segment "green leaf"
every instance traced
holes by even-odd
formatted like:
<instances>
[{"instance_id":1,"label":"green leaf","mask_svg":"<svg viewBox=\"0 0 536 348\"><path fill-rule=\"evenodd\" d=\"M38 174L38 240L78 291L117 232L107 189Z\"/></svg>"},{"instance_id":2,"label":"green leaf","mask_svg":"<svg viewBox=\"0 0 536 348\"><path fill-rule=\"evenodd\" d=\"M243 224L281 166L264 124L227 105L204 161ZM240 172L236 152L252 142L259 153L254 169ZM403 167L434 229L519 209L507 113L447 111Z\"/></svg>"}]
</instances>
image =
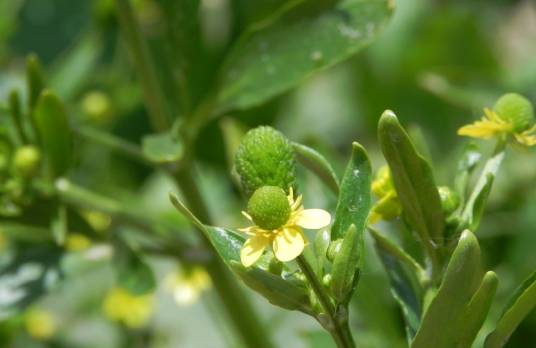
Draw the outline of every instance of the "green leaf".
<instances>
[{"instance_id":1,"label":"green leaf","mask_svg":"<svg viewBox=\"0 0 536 348\"><path fill-rule=\"evenodd\" d=\"M440 199L433 175L431 166L416 150L409 137L392 111L386 110L379 120L378 135L381 148L391 170L393 181L407 221L417 232L428 250L431 257L434 257L436 245L442 246L443 242L444 219Z\"/></svg>"},{"instance_id":2,"label":"green leaf","mask_svg":"<svg viewBox=\"0 0 536 348\"><path fill-rule=\"evenodd\" d=\"M115 244L114 253L114 259L117 275L117 281L120 286L134 295L143 295L154 291L156 287L156 279L150 267L143 261L139 255L135 252L125 243L119 240L117 240Z\"/></svg>"},{"instance_id":3,"label":"green leaf","mask_svg":"<svg viewBox=\"0 0 536 348\"><path fill-rule=\"evenodd\" d=\"M524 318L536 307L536 271L530 275L516 291L510 300L496 326L495 330L488 335L483 348L499 348L504 346L507 342L511 335Z\"/></svg>"},{"instance_id":4,"label":"green leaf","mask_svg":"<svg viewBox=\"0 0 536 348\"><path fill-rule=\"evenodd\" d=\"M357 285L355 279L358 275L360 263L363 255L363 231L358 231L353 223L346 232L339 251L336 255L332 267L332 280L330 285L331 291L334 297L340 303L346 302Z\"/></svg>"},{"instance_id":5,"label":"green leaf","mask_svg":"<svg viewBox=\"0 0 536 348\"><path fill-rule=\"evenodd\" d=\"M329 188L336 194L339 194L339 181L330 163L317 151L307 146L293 142L292 145L295 152L296 160L320 178L324 183Z\"/></svg>"},{"instance_id":6,"label":"green leaf","mask_svg":"<svg viewBox=\"0 0 536 348\"><path fill-rule=\"evenodd\" d=\"M372 41L385 25L393 10L392 1L384 0L343 0L323 10L307 15L309 2L305 1L267 25L257 27L257 29L245 33L239 40L224 64L221 89L218 97L220 112L232 109L244 109L261 103L293 87L312 74L325 69L352 56Z\"/></svg>"},{"instance_id":7,"label":"green leaf","mask_svg":"<svg viewBox=\"0 0 536 348\"><path fill-rule=\"evenodd\" d=\"M460 331L459 335L457 348L471 348L472 345L488 314L490 308L498 285L498 280L497 276L494 272L490 271L485 274L480 285L480 286L467 306L464 314L461 320L463 324Z\"/></svg>"},{"instance_id":8,"label":"green leaf","mask_svg":"<svg viewBox=\"0 0 536 348\"><path fill-rule=\"evenodd\" d=\"M297 285L276 275L256 267L245 268L240 262L234 261L230 261L229 265L234 272L243 280L245 284L266 298L271 304L290 310L299 310L307 313L311 313L309 306L309 296L306 288Z\"/></svg>"},{"instance_id":9,"label":"green leaf","mask_svg":"<svg viewBox=\"0 0 536 348\"><path fill-rule=\"evenodd\" d=\"M40 142L44 152L51 175L55 178L64 174L69 168L72 162L73 153L72 142L72 136L68 119L63 104L55 94L48 90L44 90L38 100L33 116L38 131Z\"/></svg>"},{"instance_id":10,"label":"green leaf","mask_svg":"<svg viewBox=\"0 0 536 348\"><path fill-rule=\"evenodd\" d=\"M415 348L451 348L456 346L456 342L463 323L461 319L481 279L480 256L480 248L477 240L473 233L466 229L462 234L449 262L441 285L436 295L431 302L423 318L419 329L410 347Z\"/></svg>"},{"instance_id":11,"label":"green leaf","mask_svg":"<svg viewBox=\"0 0 536 348\"><path fill-rule=\"evenodd\" d=\"M28 92L28 103L30 111L34 109L42 91L45 87L45 81L41 65L38 58L35 54L32 54L27 57L26 64L26 80Z\"/></svg>"},{"instance_id":12,"label":"green leaf","mask_svg":"<svg viewBox=\"0 0 536 348\"><path fill-rule=\"evenodd\" d=\"M150 160L157 163L168 163L178 161L182 156L184 151L182 142L176 137L171 134L172 133L167 133L153 134L143 137L142 144L142 150L145 157Z\"/></svg>"},{"instance_id":13,"label":"green leaf","mask_svg":"<svg viewBox=\"0 0 536 348\"><path fill-rule=\"evenodd\" d=\"M339 196L333 225L331 235L332 241L341 238L345 232L349 229L350 225L354 224L361 238L364 230L371 206L371 165L367 154L364 148L355 141L352 145L352 154L341 183Z\"/></svg>"},{"instance_id":14,"label":"green leaf","mask_svg":"<svg viewBox=\"0 0 536 348\"><path fill-rule=\"evenodd\" d=\"M466 228L470 228L473 232L478 229L491 188L493 181L499 170L505 154L505 152L499 148L489 160L486 163L474 188L462 212L462 222L459 229Z\"/></svg>"}]
</instances>

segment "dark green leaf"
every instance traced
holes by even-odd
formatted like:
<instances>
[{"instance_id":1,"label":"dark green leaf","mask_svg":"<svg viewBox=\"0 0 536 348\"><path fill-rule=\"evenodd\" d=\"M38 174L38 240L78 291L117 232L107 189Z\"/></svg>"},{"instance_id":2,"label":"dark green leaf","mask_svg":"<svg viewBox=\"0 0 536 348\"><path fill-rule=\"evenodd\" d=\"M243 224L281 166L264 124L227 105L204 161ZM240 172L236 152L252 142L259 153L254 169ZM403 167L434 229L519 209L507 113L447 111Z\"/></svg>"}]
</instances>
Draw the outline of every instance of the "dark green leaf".
<instances>
[{"instance_id":1,"label":"dark green leaf","mask_svg":"<svg viewBox=\"0 0 536 348\"><path fill-rule=\"evenodd\" d=\"M139 255L135 252L125 243L119 240L115 243L114 254L114 259L117 275L117 281L120 286L134 295L143 295L154 291L156 284L156 279L150 267L143 261Z\"/></svg>"},{"instance_id":2,"label":"dark green leaf","mask_svg":"<svg viewBox=\"0 0 536 348\"><path fill-rule=\"evenodd\" d=\"M363 255L363 231L358 231L355 225L351 225L345 235L339 252L337 253L333 262L331 274L332 274L332 280L330 286L333 296L341 303L345 302L351 294L357 284L354 280L358 275L360 263Z\"/></svg>"},{"instance_id":3,"label":"dark green leaf","mask_svg":"<svg viewBox=\"0 0 536 348\"><path fill-rule=\"evenodd\" d=\"M300 16L310 4L306 1L286 13L271 24L246 33L238 42L224 65L222 85L219 96L220 111L237 108L244 109L261 103L291 88L313 73L327 68L353 55L373 40L385 25L393 10L392 1L384 0L344 0L308 16Z\"/></svg>"},{"instance_id":4,"label":"dark green leaf","mask_svg":"<svg viewBox=\"0 0 536 348\"><path fill-rule=\"evenodd\" d=\"M431 302L424 316L420 327L411 346L413 348L454 348L463 323L461 319L481 279L480 256L480 247L474 234L466 229L462 234L449 262L441 285L437 293Z\"/></svg>"},{"instance_id":5,"label":"dark green leaf","mask_svg":"<svg viewBox=\"0 0 536 348\"><path fill-rule=\"evenodd\" d=\"M340 190L335 216L335 220L332 228L331 237L334 240L341 238L353 223L354 224L361 239L371 206L371 165L367 154L364 148L359 144L355 142L352 145L352 155L346 169L341 183Z\"/></svg>"},{"instance_id":6,"label":"dark green leaf","mask_svg":"<svg viewBox=\"0 0 536 348\"><path fill-rule=\"evenodd\" d=\"M495 330L488 335L483 348L501 348L506 344L511 335L524 318L536 307L536 271L530 275L516 291L510 300L496 326Z\"/></svg>"},{"instance_id":7,"label":"dark green leaf","mask_svg":"<svg viewBox=\"0 0 536 348\"><path fill-rule=\"evenodd\" d=\"M293 142L292 144L294 149L297 161L319 177L335 194L339 194L339 181L330 163L317 151L307 146Z\"/></svg>"},{"instance_id":8,"label":"dark green leaf","mask_svg":"<svg viewBox=\"0 0 536 348\"><path fill-rule=\"evenodd\" d=\"M161 133L159 134L153 134L143 137L142 144L142 150L145 157L151 161L158 163L167 163L177 161L182 157L183 151L183 144L178 138L169 133Z\"/></svg>"},{"instance_id":9,"label":"dark green leaf","mask_svg":"<svg viewBox=\"0 0 536 348\"><path fill-rule=\"evenodd\" d=\"M383 113L379 122L378 135L382 151L389 165L396 190L403 208L404 214L409 224L416 230L432 257L435 252L436 245L443 245L444 216L442 212L441 203L433 175L431 166L416 150L408 135L399 123L394 113L388 110Z\"/></svg>"},{"instance_id":10,"label":"dark green leaf","mask_svg":"<svg viewBox=\"0 0 536 348\"><path fill-rule=\"evenodd\" d=\"M39 98L33 116L39 135L40 142L46 157L48 166L51 174L54 178L63 175L71 165L73 153L72 145L72 136L67 116L63 104L55 94L48 90L44 90Z\"/></svg>"}]
</instances>

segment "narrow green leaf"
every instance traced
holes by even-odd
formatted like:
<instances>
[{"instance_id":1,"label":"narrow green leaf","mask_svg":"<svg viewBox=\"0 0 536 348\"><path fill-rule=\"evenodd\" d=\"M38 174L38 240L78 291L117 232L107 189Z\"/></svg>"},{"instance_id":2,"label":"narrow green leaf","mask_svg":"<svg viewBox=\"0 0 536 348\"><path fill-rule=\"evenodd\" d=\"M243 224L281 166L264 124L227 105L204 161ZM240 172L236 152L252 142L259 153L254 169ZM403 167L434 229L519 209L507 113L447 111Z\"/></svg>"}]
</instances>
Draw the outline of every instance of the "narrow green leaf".
<instances>
[{"instance_id":1,"label":"narrow green leaf","mask_svg":"<svg viewBox=\"0 0 536 348\"><path fill-rule=\"evenodd\" d=\"M459 335L457 348L471 348L473 343L487 316L493 299L498 285L498 277L494 272L490 271L484 275L480 286L467 306L464 314L461 320L462 323Z\"/></svg>"},{"instance_id":2,"label":"narrow green leaf","mask_svg":"<svg viewBox=\"0 0 536 348\"><path fill-rule=\"evenodd\" d=\"M244 109L261 103L293 87L305 78L352 56L372 41L385 25L393 10L393 2L386 0L344 0L312 14L307 10L310 5L310 1L305 1L267 25L260 26L255 30L246 32L237 42L224 64L221 89L218 98L221 111L233 109Z\"/></svg>"},{"instance_id":3,"label":"narrow green leaf","mask_svg":"<svg viewBox=\"0 0 536 348\"><path fill-rule=\"evenodd\" d=\"M456 341L463 323L461 319L479 283L481 278L480 259L480 247L474 234L466 229L462 234L449 262L441 285L436 295L431 302L423 318L419 329L410 348L451 348L456 346Z\"/></svg>"},{"instance_id":4,"label":"narrow green leaf","mask_svg":"<svg viewBox=\"0 0 536 348\"><path fill-rule=\"evenodd\" d=\"M444 219L440 199L430 165L416 150L409 137L392 111L386 110L379 121L378 136L382 151L389 165L396 190L403 208L404 214L409 224L416 230L429 252L430 256L434 257L436 245L442 246L443 242Z\"/></svg>"},{"instance_id":5,"label":"narrow green leaf","mask_svg":"<svg viewBox=\"0 0 536 348\"><path fill-rule=\"evenodd\" d=\"M290 310L299 310L310 314L309 305L309 296L306 288L295 285L295 284L280 277L257 267L253 267L245 268L240 262L232 261L229 264L232 270L251 288L266 298L271 304Z\"/></svg>"},{"instance_id":6,"label":"narrow green leaf","mask_svg":"<svg viewBox=\"0 0 536 348\"><path fill-rule=\"evenodd\" d=\"M151 161L158 163L170 163L179 160L182 156L184 151L182 142L175 136L168 132L165 133L153 134L143 137L142 144L142 150L145 157Z\"/></svg>"},{"instance_id":7,"label":"narrow green leaf","mask_svg":"<svg viewBox=\"0 0 536 348\"><path fill-rule=\"evenodd\" d=\"M340 239L353 223L354 224L361 238L364 230L371 206L371 165L367 154L364 148L355 141L352 145L352 154L341 183L339 197L336 209L335 218L332 229L331 235L333 240Z\"/></svg>"},{"instance_id":8,"label":"narrow green leaf","mask_svg":"<svg viewBox=\"0 0 536 348\"><path fill-rule=\"evenodd\" d=\"M114 253L114 259L117 275L118 284L123 288L135 295L142 295L154 291L156 284L156 279L150 267L143 261L139 255L135 252L125 243L121 241L117 241L115 244Z\"/></svg>"},{"instance_id":9,"label":"narrow green leaf","mask_svg":"<svg viewBox=\"0 0 536 348\"><path fill-rule=\"evenodd\" d=\"M34 109L42 91L45 87L45 81L41 65L38 58L35 54L32 54L27 57L26 64L26 80L28 92L28 103L30 111Z\"/></svg>"},{"instance_id":10,"label":"narrow green leaf","mask_svg":"<svg viewBox=\"0 0 536 348\"><path fill-rule=\"evenodd\" d=\"M307 146L294 142L292 144L294 149L297 161L307 168L321 179L327 187L331 189L335 194L339 195L339 181L330 163L317 151Z\"/></svg>"},{"instance_id":11,"label":"narrow green leaf","mask_svg":"<svg viewBox=\"0 0 536 348\"><path fill-rule=\"evenodd\" d=\"M524 318L536 307L536 271L530 275L516 291L510 300L496 326L495 330L488 335L483 348L501 348L506 344L511 335Z\"/></svg>"},{"instance_id":12,"label":"narrow green leaf","mask_svg":"<svg viewBox=\"0 0 536 348\"><path fill-rule=\"evenodd\" d=\"M44 90L39 98L33 116L37 128L40 141L44 152L51 175L55 178L64 174L69 168L71 164L73 155L72 142L72 136L67 116L63 104L55 94L48 90Z\"/></svg>"},{"instance_id":13,"label":"narrow green leaf","mask_svg":"<svg viewBox=\"0 0 536 348\"><path fill-rule=\"evenodd\" d=\"M356 283L354 279L357 275L363 254L363 231L358 231L353 223L346 232L339 252L337 253L333 262L331 274L332 274L332 279L330 287L333 295L341 304L348 299L348 295L351 294L355 287Z\"/></svg>"}]
</instances>

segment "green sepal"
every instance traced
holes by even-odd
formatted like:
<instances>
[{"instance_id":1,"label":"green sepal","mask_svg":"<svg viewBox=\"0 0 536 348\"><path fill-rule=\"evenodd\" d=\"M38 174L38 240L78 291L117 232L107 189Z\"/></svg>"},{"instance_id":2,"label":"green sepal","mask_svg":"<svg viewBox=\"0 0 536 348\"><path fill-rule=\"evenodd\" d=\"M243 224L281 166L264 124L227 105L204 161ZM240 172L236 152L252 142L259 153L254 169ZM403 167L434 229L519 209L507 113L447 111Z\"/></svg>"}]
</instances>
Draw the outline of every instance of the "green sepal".
<instances>
[{"instance_id":1,"label":"green sepal","mask_svg":"<svg viewBox=\"0 0 536 348\"><path fill-rule=\"evenodd\" d=\"M33 118L38 131L38 135L51 176L54 178L61 176L68 170L72 163L73 153L72 135L67 116L63 104L55 94L48 90L44 90L38 100L33 114Z\"/></svg>"},{"instance_id":2,"label":"green sepal","mask_svg":"<svg viewBox=\"0 0 536 348\"><path fill-rule=\"evenodd\" d=\"M371 206L371 181L372 174L371 165L366 151L359 143L355 142L352 145L352 153L351 158L346 168L340 187L340 192L337 204L335 216L331 234L332 241L341 238L353 223L362 239L363 233L370 210Z\"/></svg>"},{"instance_id":3,"label":"green sepal","mask_svg":"<svg viewBox=\"0 0 536 348\"><path fill-rule=\"evenodd\" d=\"M125 289L130 293L137 296L147 294L153 292L156 287L156 279L152 270L132 248L121 240L117 239L114 244L114 263L116 274L116 279L119 286Z\"/></svg>"},{"instance_id":4,"label":"green sepal","mask_svg":"<svg viewBox=\"0 0 536 348\"><path fill-rule=\"evenodd\" d=\"M177 161L181 159L184 151L182 143L180 139L169 132L164 133L145 135L142 140L142 151L145 157L149 160L156 163L168 163Z\"/></svg>"},{"instance_id":5,"label":"green sepal","mask_svg":"<svg viewBox=\"0 0 536 348\"><path fill-rule=\"evenodd\" d=\"M436 245L440 246L443 244L444 220L441 203L430 164L416 150L406 131L405 131L392 111L388 110L382 114L379 122L378 131L379 140L382 151L391 171L393 182L403 209L404 216L409 224L418 234L431 255L435 252Z\"/></svg>"},{"instance_id":6,"label":"green sepal","mask_svg":"<svg viewBox=\"0 0 536 348\"><path fill-rule=\"evenodd\" d=\"M296 156L296 160L312 172L329 188L336 194L339 194L339 181L332 166L331 165L324 156L312 148L299 143L293 142L292 144Z\"/></svg>"},{"instance_id":7,"label":"green sepal","mask_svg":"<svg viewBox=\"0 0 536 348\"><path fill-rule=\"evenodd\" d=\"M410 348L454 348L463 324L461 319L481 279L480 248L477 240L473 233L466 229L462 234L447 266L443 280L437 293L430 303L424 315L419 329L412 343Z\"/></svg>"},{"instance_id":8,"label":"green sepal","mask_svg":"<svg viewBox=\"0 0 536 348\"><path fill-rule=\"evenodd\" d=\"M363 252L363 231L358 231L355 225L352 224L346 232L339 251L334 258L331 273L332 277L330 286L331 292L335 299L340 303L345 303L351 295L357 284L357 279Z\"/></svg>"},{"instance_id":9,"label":"green sepal","mask_svg":"<svg viewBox=\"0 0 536 348\"><path fill-rule=\"evenodd\" d=\"M536 270L527 278L515 292L508 302L501 316L496 325L496 327L487 337L484 344L484 348L501 348L506 344L511 335L524 318L536 307Z\"/></svg>"}]
</instances>

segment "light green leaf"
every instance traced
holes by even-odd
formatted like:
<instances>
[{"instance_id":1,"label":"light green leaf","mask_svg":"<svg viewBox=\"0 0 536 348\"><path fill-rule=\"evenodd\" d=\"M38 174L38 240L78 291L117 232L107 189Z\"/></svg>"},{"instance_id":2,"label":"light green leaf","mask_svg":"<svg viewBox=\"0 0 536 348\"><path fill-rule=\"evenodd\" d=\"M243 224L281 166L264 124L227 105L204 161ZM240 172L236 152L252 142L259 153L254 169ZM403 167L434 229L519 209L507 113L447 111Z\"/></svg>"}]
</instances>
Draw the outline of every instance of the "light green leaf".
<instances>
[{"instance_id":1,"label":"light green leaf","mask_svg":"<svg viewBox=\"0 0 536 348\"><path fill-rule=\"evenodd\" d=\"M536 307L536 271L530 275L516 291L510 300L496 326L495 330L488 335L483 348L501 348L506 344L511 335L524 318Z\"/></svg>"},{"instance_id":2,"label":"light green leaf","mask_svg":"<svg viewBox=\"0 0 536 348\"><path fill-rule=\"evenodd\" d=\"M339 251L336 255L333 262L331 274L332 276L332 280L330 286L331 291L335 299L340 303L346 303L356 286L360 263L363 255L363 232L357 230L356 226L352 224L346 232Z\"/></svg>"},{"instance_id":3,"label":"light green leaf","mask_svg":"<svg viewBox=\"0 0 536 348\"><path fill-rule=\"evenodd\" d=\"M72 162L73 152L72 136L68 118L63 104L57 96L52 92L48 90L44 90L38 100L34 111L33 118L38 131L39 138L47 161L48 168L53 178L61 176L68 170Z\"/></svg>"},{"instance_id":4,"label":"light green leaf","mask_svg":"<svg viewBox=\"0 0 536 348\"><path fill-rule=\"evenodd\" d=\"M432 169L428 162L417 152L408 135L401 125L393 112L388 110L383 113L379 122L378 135L382 151L389 165L395 187L408 223L415 229L428 251L431 257L434 257L436 245L442 246L443 242L444 219L439 196L433 175Z\"/></svg>"},{"instance_id":5,"label":"light green leaf","mask_svg":"<svg viewBox=\"0 0 536 348\"><path fill-rule=\"evenodd\" d=\"M305 1L267 25L259 26L257 30L247 32L238 41L224 65L221 88L218 98L220 112L232 109L244 109L261 103L291 88L315 72L323 70L353 55L372 41L385 25L393 10L394 1L382 0L343 0L327 8L310 14L308 10L309 2Z\"/></svg>"},{"instance_id":6,"label":"light green leaf","mask_svg":"<svg viewBox=\"0 0 536 348\"><path fill-rule=\"evenodd\" d=\"M117 275L117 281L120 286L135 295L143 295L154 291L156 284L156 279L150 267L143 261L139 255L135 252L125 243L121 241L117 241L115 244L114 253L114 259Z\"/></svg>"},{"instance_id":7,"label":"light green leaf","mask_svg":"<svg viewBox=\"0 0 536 348\"><path fill-rule=\"evenodd\" d=\"M317 151L307 146L293 142L292 145L295 152L296 160L320 178L335 194L339 194L339 181L330 163Z\"/></svg>"},{"instance_id":8,"label":"light green leaf","mask_svg":"<svg viewBox=\"0 0 536 348\"><path fill-rule=\"evenodd\" d=\"M178 138L167 132L165 133L153 134L143 137L142 144L142 150L145 157L151 161L158 163L170 163L179 160L182 156L184 151L182 142Z\"/></svg>"},{"instance_id":9,"label":"light green leaf","mask_svg":"<svg viewBox=\"0 0 536 348\"><path fill-rule=\"evenodd\" d=\"M467 306L464 314L461 320L462 323L459 335L457 348L471 348L472 345L488 314L490 308L498 285L498 277L494 272L490 271L484 275L480 286Z\"/></svg>"},{"instance_id":10,"label":"light green leaf","mask_svg":"<svg viewBox=\"0 0 536 348\"><path fill-rule=\"evenodd\" d=\"M364 148L355 141L352 145L352 154L341 183L339 196L333 225L331 235L332 241L343 237L345 232L349 229L350 225L354 224L359 234L361 240L371 206L371 165L367 154Z\"/></svg>"},{"instance_id":11,"label":"light green leaf","mask_svg":"<svg viewBox=\"0 0 536 348\"><path fill-rule=\"evenodd\" d=\"M480 256L480 247L474 234L466 229L462 234L449 262L441 286L429 306L423 317L422 322L413 342L410 348L449 348L456 347L456 342L463 323L461 319L481 279Z\"/></svg>"},{"instance_id":12,"label":"light green leaf","mask_svg":"<svg viewBox=\"0 0 536 348\"><path fill-rule=\"evenodd\" d=\"M35 54L32 54L27 57L26 64L26 79L28 94L28 101L29 111L33 110L43 89L45 88L45 81L40 61Z\"/></svg>"}]
</instances>

